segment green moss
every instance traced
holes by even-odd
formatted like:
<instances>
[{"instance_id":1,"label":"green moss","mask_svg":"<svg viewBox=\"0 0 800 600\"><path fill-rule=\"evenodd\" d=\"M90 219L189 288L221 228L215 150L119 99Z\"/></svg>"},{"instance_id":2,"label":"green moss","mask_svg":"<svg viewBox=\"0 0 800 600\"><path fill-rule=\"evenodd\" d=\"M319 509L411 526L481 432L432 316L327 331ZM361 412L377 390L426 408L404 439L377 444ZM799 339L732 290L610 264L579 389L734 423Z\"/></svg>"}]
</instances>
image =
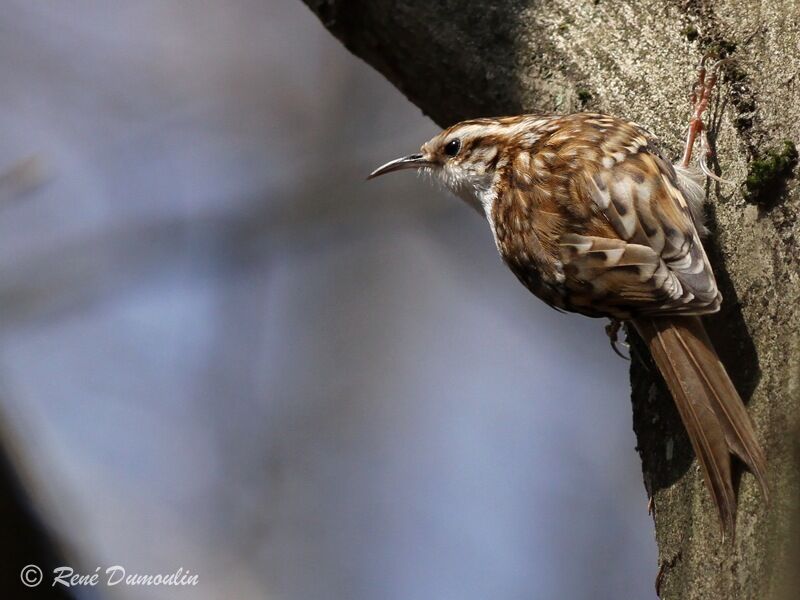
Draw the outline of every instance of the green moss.
<instances>
[{"instance_id":1,"label":"green moss","mask_svg":"<svg viewBox=\"0 0 800 600\"><path fill-rule=\"evenodd\" d=\"M748 200L761 206L767 208L774 206L784 193L787 180L793 177L793 172L798 163L798 152L794 143L788 140L783 143L782 148L768 151L763 155L750 163L747 178L745 182L746 194Z\"/></svg>"},{"instance_id":2,"label":"green moss","mask_svg":"<svg viewBox=\"0 0 800 600\"><path fill-rule=\"evenodd\" d=\"M580 87L577 91L577 97L582 106L585 106L588 102L592 100L593 96L588 90Z\"/></svg>"}]
</instances>

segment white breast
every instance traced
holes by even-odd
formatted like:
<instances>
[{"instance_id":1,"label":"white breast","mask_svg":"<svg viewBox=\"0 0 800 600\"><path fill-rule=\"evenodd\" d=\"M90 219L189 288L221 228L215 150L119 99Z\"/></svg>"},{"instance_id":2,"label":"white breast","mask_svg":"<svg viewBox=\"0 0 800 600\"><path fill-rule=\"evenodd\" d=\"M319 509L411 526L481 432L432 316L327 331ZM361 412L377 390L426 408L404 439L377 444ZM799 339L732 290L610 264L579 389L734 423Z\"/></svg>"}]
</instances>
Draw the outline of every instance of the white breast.
<instances>
[{"instance_id":1,"label":"white breast","mask_svg":"<svg viewBox=\"0 0 800 600\"><path fill-rule=\"evenodd\" d=\"M449 183L447 187L454 193L486 218L490 226L495 243L497 245L497 238L494 225L493 216L493 208L496 197L496 176L493 174L488 176L476 177L472 177L468 180Z\"/></svg>"}]
</instances>

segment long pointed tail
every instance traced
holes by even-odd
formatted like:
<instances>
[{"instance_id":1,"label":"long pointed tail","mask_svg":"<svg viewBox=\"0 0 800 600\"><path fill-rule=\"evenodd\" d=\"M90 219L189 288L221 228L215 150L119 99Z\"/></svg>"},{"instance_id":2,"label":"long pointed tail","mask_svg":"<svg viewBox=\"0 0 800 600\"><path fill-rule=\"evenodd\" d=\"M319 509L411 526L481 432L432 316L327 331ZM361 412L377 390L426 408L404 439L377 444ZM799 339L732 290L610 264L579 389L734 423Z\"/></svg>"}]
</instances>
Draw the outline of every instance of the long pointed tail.
<instances>
[{"instance_id":1,"label":"long pointed tail","mask_svg":"<svg viewBox=\"0 0 800 600\"><path fill-rule=\"evenodd\" d=\"M765 455L757 440L753 425L742 401L717 355L699 317L661 317L635 320L634 325L648 347L671 392L705 477L705 481L717 508L724 532L733 535L736 509L736 498L732 483L730 454L734 454L742 460L758 479L764 496L768 497Z\"/></svg>"}]
</instances>

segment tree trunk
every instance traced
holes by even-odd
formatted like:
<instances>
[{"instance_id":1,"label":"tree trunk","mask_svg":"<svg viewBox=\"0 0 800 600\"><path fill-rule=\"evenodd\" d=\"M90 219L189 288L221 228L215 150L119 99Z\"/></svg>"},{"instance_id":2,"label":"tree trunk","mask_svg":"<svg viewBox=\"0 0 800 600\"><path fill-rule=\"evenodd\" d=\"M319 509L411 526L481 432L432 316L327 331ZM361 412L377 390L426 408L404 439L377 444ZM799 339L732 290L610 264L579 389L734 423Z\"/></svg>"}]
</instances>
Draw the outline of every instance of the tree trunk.
<instances>
[{"instance_id":1,"label":"tree trunk","mask_svg":"<svg viewBox=\"0 0 800 600\"><path fill-rule=\"evenodd\" d=\"M656 533L660 557L659 581L662 598L795 598L787 578L800 526L790 524L798 512L800 478L800 237L797 230L800 196L794 174L800 130L800 3L789 0L639 1L496 0L492 2L409 0L304 0L321 20L352 52L369 62L442 126L471 117L542 111L565 113L584 110L612 113L641 123L662 139L664 148L678 158L689 113L688 95L699 59L706 52L733 58L721 66L721 84L708 116L720 174L731 183L709 185L709 251L725 300L722 311L706 320L713 339L753 417L769 459L772 503L766 508L752 476L741 477L736 539L722 543L718 521L672 401L652 367L635 360L632 369L634 417L646 488L653 497Z\"/></svg>"}]
</instances>

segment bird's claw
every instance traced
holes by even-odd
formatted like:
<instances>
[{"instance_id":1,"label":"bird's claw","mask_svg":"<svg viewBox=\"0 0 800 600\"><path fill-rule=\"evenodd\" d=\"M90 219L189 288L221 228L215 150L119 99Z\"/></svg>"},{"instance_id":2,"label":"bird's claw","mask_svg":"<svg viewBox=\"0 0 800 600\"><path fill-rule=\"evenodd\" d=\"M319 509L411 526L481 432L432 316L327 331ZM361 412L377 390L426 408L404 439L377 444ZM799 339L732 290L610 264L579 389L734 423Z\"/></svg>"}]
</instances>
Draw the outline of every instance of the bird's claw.
<instances>
[{"instance_id":1,"label":"bird's claw","mask_svg":"<svg viewBox=\"0 0 800 600\"><path fill-rule=\"evenodd\" d=\"M695 142L699 136L701 148L701 154L698 161L701 171L712 180L722 183L730 183L712 172L708 164L708 158L714 155L708 139L706 127L703 121L703 114L707 109L709 101L718 79L718 72L720 66L734 60L731 56L715 61L710 67L705 64L713 56L714 52L709 52L702 57L697 68L697 79L692 87L691 97L692 115L689 123L684 152L681 163L684 167L688 167L691 162L692 153Z\"/></svg>"},{"instance_id":2,"label":"bird's claw","mask_svg":"<svg viewBox=\"0 0 800 600\"><path fill-rule=\"evenodd\" d=\"M612 349L616 354L625 360L630 361L630 357L623 354L619 349L619 345L623 345L629 348L629 345L619 342L619 333L622 324L621 321L612 318L605 328L606 333L609 338Z\"/></svg>"}]
</instances>

